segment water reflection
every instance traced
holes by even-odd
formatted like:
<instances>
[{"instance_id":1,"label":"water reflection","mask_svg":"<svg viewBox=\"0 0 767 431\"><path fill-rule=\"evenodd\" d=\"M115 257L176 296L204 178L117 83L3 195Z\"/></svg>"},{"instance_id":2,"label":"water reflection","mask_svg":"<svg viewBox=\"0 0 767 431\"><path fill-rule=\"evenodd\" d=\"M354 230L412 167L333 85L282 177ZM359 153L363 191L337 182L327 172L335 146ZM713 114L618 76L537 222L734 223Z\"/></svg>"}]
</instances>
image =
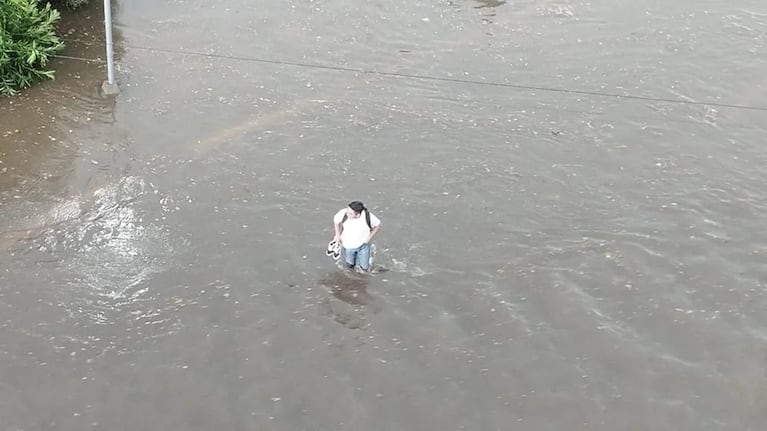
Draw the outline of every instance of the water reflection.
<instances>
[{"instance_id":1,"label":"water reflection","mask_svg":"<svg viewBox=\"0 0 767 431\"><path fill-rule=\"evenodd\" d=\"M85 317L97 322L103 320L105 312L113 311L140 300L148 291L148 284L153 274L163 270L174 248L172 238L167 227L148 221L144 210L140 210L134 204L156 194L156 190L140 177L125 177L118 182L95 189L90 195L73 197L55 206L49 213L41 215L37 226L30 230L29 249L41 255L53 257L57 264L49 269L49 273L67 287L60 292L62 304L68 304L71 315Z\"/></svg>"}]
</instances>

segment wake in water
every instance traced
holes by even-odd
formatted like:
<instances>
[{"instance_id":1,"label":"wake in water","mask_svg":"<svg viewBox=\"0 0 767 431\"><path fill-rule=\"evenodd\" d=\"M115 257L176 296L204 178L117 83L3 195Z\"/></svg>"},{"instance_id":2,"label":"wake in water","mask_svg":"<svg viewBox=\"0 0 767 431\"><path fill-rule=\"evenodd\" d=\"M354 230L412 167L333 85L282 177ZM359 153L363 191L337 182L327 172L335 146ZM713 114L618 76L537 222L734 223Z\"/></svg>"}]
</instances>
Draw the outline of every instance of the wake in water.
<instances>
[{"instance_id":1,"label":"wake in water","mask_svg":"<svg viewBox=\"0 0 767 431\"><path fill-rule=\"evenodd\" d=\"M433 274L435 270L427 270L416 264L411 255L423 247L419 244L411 244L406 250L397 252L398 257L394 257L394 252L387 248L380 249L380 257L379 250L374 243L372 247L370 265L371 269L365 274L377 274L391 272L405 274L414 277L420 277ZM334 259L337 267L349 275L361 274L354 270L349 270L345 265L341 257L340 246L337 258L334 251L336 249L329 244L325 254Z\"/></svg>"},{"instance_id":2,"label":"wake in water","mask_svg":"<svg viewBox=\"0 0 767 431\"><path fill-rule=\"evenodd\" d=\"M362 274L366 273L375 274L389 271L389 268L382 265L375 265L375 259L377 252L377 248L375 244L371 244L371 251L369 263L370 269L369 271L364 271L357 268L353 269L349 269L342 258L342 248L337 242L331 241L328 245L325 254L334 259L337 267L350 273L355 272Z\"/></svg>"}]
</instances>

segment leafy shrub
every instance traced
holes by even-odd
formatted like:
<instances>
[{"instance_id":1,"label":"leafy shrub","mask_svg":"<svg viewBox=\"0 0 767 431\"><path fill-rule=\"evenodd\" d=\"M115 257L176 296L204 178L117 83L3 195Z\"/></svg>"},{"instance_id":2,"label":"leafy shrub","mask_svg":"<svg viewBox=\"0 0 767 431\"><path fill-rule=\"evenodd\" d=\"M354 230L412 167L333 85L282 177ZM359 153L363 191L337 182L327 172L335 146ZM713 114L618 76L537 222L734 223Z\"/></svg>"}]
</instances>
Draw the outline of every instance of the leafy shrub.
<instances>
[{"instance_id":1,"label":"leafy shrub","mask_svg":"<svg viewBox=\"0 0 767 431\"><path fill-rule=\"evenodd\" d=\"M38 81L53 78L53 71L46 69L49 57L63 48L62 43L56 34L56 24L60 16L58 11L54 9L48 4L40 7L37 0L0 0L0 94L13 94L19 89L26 88Z\"/></svg>"}]
</instances>

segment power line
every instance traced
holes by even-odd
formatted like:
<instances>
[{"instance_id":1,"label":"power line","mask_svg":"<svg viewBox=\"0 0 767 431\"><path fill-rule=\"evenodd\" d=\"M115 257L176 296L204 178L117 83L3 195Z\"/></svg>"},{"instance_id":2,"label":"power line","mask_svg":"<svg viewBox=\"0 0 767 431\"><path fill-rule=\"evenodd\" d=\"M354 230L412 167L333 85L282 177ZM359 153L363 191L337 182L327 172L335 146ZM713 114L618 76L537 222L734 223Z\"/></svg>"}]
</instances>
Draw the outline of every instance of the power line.
<instances>
[{"instance_id":1,"label":"power line","mask_svg":"<svg viewBox=\"0 0 767 431\"><path fill-rule=\"evenodd\" d=\"M668 98L573 89L501 82L483 81L468 79L384 71L300 62L231 55L207 53L185 50L178 50L125 44L123 47L158 53L194 56L276 65L374 75L404 79L414 79L432 81L517 89L519 90L549 92L584 96L619 99L669 103L674 104L696 106L706 106L735 109L767 112L767 106L748 105L720 102L705 102ZM57 55L52 55L52 57L105 63L103 60ZM96 43L74 39L64 40L88 45L101 45Z\"/></svg>"},{"instance_id":2,"label":"power line","mask_svg":"<svg viewBox=\"0 0 767 431\"><path fill-rule=\"evenodd\" d=\"M571 109L560 107L553 107L539 106L534 109L562 112L570 112L580 114L601 115L605 112L576 109ZM82 61L87 62L93 62L105 64L105 61L101 59L92 59L80 57L57 55L49 55L52 57ZM699 125L700 123L696 121L667 118L664 118L664 121L667 121L680 124L688 124ZM647 121L654 120L654 118L650 118L646 116L631 115L630 118ZM88 44L90 43L84 42L82 42Z\"/></svg>"},{"instance_id":3,"label":"power line","mask_svg":"<svg viewBox=\"0 0 767 431\"><path fill-rule=\"evenodd\" d=\"M153 52L198 56L288 66L339 71L393 77L466 84L509 88L534 91L552 92L588 96L647 101L702 106L711 106L725 108L762 111L767 112L767 106L742 105L738 104L717 102L702 102L677 99L632 95L593 91L529 85L445 77L382 71L335 66L280 60L265 59L261 58L206 53L182 50L175 50L159 48L125 45L125 47Z\"/></svg>"},{"instance_id":4,"label":"power line","mask_svg":"<svg viewBox=\"0 0 767 431\"><path fill-rule=\"evenodd\" d=\"M606 112L590 110L572 109L561 107L537 106L533 109L546 111L569 112L580 114L597 115L602 115ZM97 59L54 54L47 57L88 62L106 64L106 63L103 59L95 58ZM674 123L700 125L700 121L684 120L676 118L664 118L663 121ZM639 115L630 115L628 118L645 121L654 121L656 118ZM81 42L87 45L95 45L97 44L86 42Z\"/></svg>"}]
</instances>

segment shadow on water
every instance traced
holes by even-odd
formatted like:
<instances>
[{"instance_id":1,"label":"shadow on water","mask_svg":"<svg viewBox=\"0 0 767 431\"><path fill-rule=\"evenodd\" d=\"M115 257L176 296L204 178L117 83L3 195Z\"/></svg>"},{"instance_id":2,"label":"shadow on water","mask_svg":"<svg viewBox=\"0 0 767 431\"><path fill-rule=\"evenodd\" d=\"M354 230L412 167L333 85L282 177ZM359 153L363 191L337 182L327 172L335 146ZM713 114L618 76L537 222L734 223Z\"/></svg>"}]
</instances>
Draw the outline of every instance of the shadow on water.
<instances>
[{"instance_id":1,"label":"shadow on water","mask_svg":"<svg viewBox=\"0 0 767 431\"><path fill-rule=\"evenodd\" d=\"M482 15L482 22L485 24L493 24L496 14L495 9L507 3L506 1L500 0L474 0L478 5L474 6L474 9L479 9L484 11ZM492 33L487 33L488 35L492 35Z\"/></svg>"},{"instance_id":2,"label":"shadow on water","mask_svg":"<svg viewBox=\"0 0 767 431\"><path fill-rule=\"evenodd\" d=\"M507 3L506 1L502 0L474 0L480 5L474 6L475 9L490 8L495 8L503 5Z\"/></svg>"},{"instance_id":3,"label":"shadow on water","mask_svg":"<svg viewBox=\"0 0 767 431\"><path fill-rule=\"evenodd\" d=\"M338 299L351 305L358 306L368 305L373 299L367 291L369 281L369 276L362 274L355 274L345 270L338 270L327 275L319 281L321 284L329 288L331 293Z\"/></svg>"},{"instance_id":4,"label":"shadow on water","mask_svg":"<svg viewBox=\"0 0 767 431\"><path fill-rule=\"evenodd\" d=\"M328 313L339 323L351 329L364 329L367 325L364 310L369 308L376 312L375 298L367 291L371 276L367 274L359 274L343 269L339 269L327 274L319 280L319 284L327 288L333 298L329 298L323 305L327 306Z\"/></svg>"}]
</instances>

